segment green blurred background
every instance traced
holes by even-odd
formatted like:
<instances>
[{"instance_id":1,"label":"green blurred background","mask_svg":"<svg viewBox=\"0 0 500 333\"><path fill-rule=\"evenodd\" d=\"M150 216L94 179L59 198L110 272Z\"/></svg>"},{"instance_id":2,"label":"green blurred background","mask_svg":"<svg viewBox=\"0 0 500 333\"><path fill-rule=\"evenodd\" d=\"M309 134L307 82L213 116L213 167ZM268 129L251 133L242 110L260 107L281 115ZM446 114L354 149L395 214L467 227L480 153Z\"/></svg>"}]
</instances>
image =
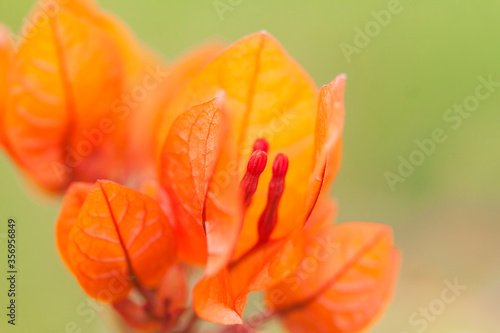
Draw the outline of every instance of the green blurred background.
<instances>
[{"instance_id":1,"label":"green blurred background","mask_svg":"<svg viewBox=\"0 0 500 333\"><path fill-rule=\"evenodd\" d=\"M447 109L474 94L480 76L500 81L500 1L420 1L402 0L386 26L376 23L373 13L390 8L392 1L321 1L261 0L223 1L232 8L220 17L214 6L215 1L99 0L102 6L122 17L141 39L170 60L194 45L216 36L232 42L247 34L264 29L269 31L310 74L318 85L326 84L338 73L347 72L345 149L343 165L334 192L340 203L340 221L361 220L383 222L393 226L397 245L403 252L403 266L395 297L388 311L372 332L409 333L416 332L493 333L499 330L500 322L500 89L494 92L455 130L442 118ZM18 220L19 256L18 325L13 329L7 327L5 314L6 282L2 275L0 286L1 332L65 332L65 323L73 321L85 332L106 332L112 329L107 321L78 315L76 310L87 299L59 261L54 245L53 226L59 203L35 195L3 154L0 161L0 234L5 232L7 218L13 216ZM407 158L417 147L413 141L429 138L434 128L442 128L448 137L404 182L396 184L393 192L384 177L385 172L397 172L399 155ZM410 323L413 314L436 303L445 287L445 280L453 281L457 279L466 289L438 315L426 321L426 328ZM17 31L35 1L31 0L0 0L0 20ZM373 37L361 47L348 59L340 47L347 44L356 47L356 29L365 30L367 23ZM5 253L5 240L1 239L1 253ZM4 273L5 261L3 254L0 265Z\"/></svg>"}]
</instances>

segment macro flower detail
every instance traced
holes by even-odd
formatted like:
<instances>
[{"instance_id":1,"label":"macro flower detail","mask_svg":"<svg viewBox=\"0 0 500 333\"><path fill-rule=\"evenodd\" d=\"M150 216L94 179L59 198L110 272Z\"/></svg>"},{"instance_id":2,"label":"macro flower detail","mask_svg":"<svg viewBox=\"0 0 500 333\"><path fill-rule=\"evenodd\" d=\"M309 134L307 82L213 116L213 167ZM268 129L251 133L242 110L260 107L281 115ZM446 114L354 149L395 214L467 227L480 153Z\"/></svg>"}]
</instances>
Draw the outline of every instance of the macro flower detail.
<instances>
[{"instance_id":1,"label":"macro flower detail","mask_svg":"<svg viewBox=\"0 0 500 333\"><path fill-rule=\"evenodd\" d=\"M345 74L341 74L320 89L271 34L263 31L244 37L223 50L216 44L206 44L168 68L168 74L152 93L135 107L135 113L124 121L114 107L124 101L120 98L143 81L149 67L167 69L151 52L143 48L120 21L101 11L92 1L76 0L60 7L47 25L38 28L34 37L24 41L14 53L6 33L0 26L0 58L5 66L0 67L0 97L6 96L0 107L0 143L22 171L48 192L65 192L55 229L58 251L67 268L88 296L112 307L126 326L139 331L203 332L202 320L226 326L213 328L218 332L251 332L263 329L268 321L277 317L290 332L359 332L372 325L389 302L396 282L400 259L388 226L365 222L347 222L332 226L338 207L328 193L340 168L345 113L344 108ZM248 317L245 310L251 292L262 292L264 313ZM84 156L74 154L90 140L98 138L94 128L110 129Z\"/></svg>"}]
</instances>

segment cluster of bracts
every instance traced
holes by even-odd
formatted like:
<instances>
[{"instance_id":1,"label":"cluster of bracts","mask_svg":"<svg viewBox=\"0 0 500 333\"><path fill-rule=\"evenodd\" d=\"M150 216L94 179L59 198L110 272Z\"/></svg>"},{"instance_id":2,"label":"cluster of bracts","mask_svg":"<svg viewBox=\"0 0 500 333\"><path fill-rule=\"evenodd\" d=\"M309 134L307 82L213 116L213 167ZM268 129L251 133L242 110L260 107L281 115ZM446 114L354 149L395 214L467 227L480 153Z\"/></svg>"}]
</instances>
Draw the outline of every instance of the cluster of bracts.
<instances>
[{"instance_id":1,"label":"cluster of bracts","mask_svg":"<svg viewBox=\"0 0 500 333\"><path fill-rule=\"evenodd\" d=\"M378 318L391 298L399 266L399 253L393 246L391 230L385 225L363 222L332 224L338 207L327 194L340 167L344 118L344 74L320 89L268 32L259 32L245 37L225 48L216 43L207 43L170 65L140 44L123 23L88 0L38 2L17 39L7 28L0 28L0 144L16 166L38 188L52 194L65 194L56 227L57 245L63 261L83 289L92 298L112 305L126 326L141 331L202 331L201 320L227 326L210 330L251 332L263 329L270 319L279 319L290 332L358 332L367 328ZM262 299L248 309L250 313L243 314L250 292L262 292Z\"/></svg>"}]
</instances>

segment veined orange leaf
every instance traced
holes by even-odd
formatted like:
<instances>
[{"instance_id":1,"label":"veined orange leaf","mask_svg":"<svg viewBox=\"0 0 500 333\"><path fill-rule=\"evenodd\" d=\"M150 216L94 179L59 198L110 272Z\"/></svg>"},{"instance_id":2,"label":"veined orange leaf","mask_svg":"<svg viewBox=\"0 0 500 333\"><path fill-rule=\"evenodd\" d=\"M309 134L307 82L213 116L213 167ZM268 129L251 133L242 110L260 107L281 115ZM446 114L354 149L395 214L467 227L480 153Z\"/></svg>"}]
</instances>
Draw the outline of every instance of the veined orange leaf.
<instances>
[{"instance_id":1,"label":"veined orange leaf","mask_svg":"<svg viewBox=\"0 0 500 333\"><path fill-rule=\"evenodd\" d=\"M215 275L204 277L195 287L193 291L193 306L196 313L202 319L212 322L225 325L239 325L243 324L242 316L248 296L245 294L236 295L232 289L228 270L224 268Z\"/></svg>"},{"instance_id":2,"label":"veined orange leaf","mask_svg":"<svg viewBox=\"0 0 500 333\"><path fill-rule=\"evenodd\" d=\"M8 110L4 119L5 134L13 159L40 185L47 190L59 191L67 187L71 180L94 181L98 176L114 179L119 178L120 168L113 168L123 151L123 142L105 139L119 134L123 126L116 120L118 115L109 111L114 99L119 96L123 85L123 67L119 51L101 29L88 24L73 12L61 7L49 19L48 24L28 26L24 29L30 37L23 40L12 62L12 74L9 92L10 98Z\"/></svg>"},{"instance_id":3,"label":"veined orange leaf","mask_svg":"<svg viewBox=\"0 0 500 333\"><path fill-rule=\"evenodd\" d=\"M309 186L305 203L303 222L306 223L321 196L328 196L328 190L340 167L342 150L342 135L344 124L345 111L344 110L344 94L346 75L338 75L330 84L321 87L316 120L314 143L313 168L313 172L310 177Z\"/></svg>"},{"instance_id":4,"label":"veined orange leaf","mask_svg":"<svg viewBox=\"0 0 500 333\"><path fill-rule=\"evenodd\" d=\"M83 205L69 236L67 252L71 268L83 289L92 297L104 302L115 302L126 297L133 285L148 288L156 288L167 270L176 259L176 248L172 230L170 225L157 203L152 199L136 191L109 181L98 181L92 188Z\"/></svg>"},{"instance_id":5,"label":"veined orange leaf","mask_svg":"<svg viewBox=\"0 0 500 333\"><path fill-rule=\"evenodd\" d=\"M303 242L304 238L301 229L295 229L297 230L288 236L281 239L273 240L262 246L258 247L247 256L241 258L230 265L230 276L232 288L236 294L246 294L253 291L261 291L270 288L279 282L288 275L292 273L294 269L300 262L303 256L304 246Z\"/></svg>"},{"instance_id":6,"label":"veined orange leaf","mask_svg":"<svg viewBox=\"0 0 500 333\"><path fill-rule=\"evenodd\" d=\"M142 80L148 66L153 67L162 63L159 57L139 42L132 32L121 20L111 13L101 9L94 0L72 0L60 5L65 10L70 11L81 20L85 20L87 24L93 25L101 30L110 37L110 41L118 49L120 54L123 58L123 63L126 74L126 80L129 86L137 84ZM45 2L49 4L54 2L51 0L42 0L41 3Z\"/></svg>"},{"instance_id":7,"label":"veined orange leaf","mask_svg":"<svg viewBox=\"0 0 500 333\"><path fill-rule=\"evenodd\" d=\"M162 184L169 194L176 217L176 230L178 237L181 258L190 262L207 264L206 271L207 275L213 275L229 261L238 237L241 226L241 213L238 188L239 183L235 151L227 137L229 130L226 117L221 108L221 97L193 107L178 117L171 127L168 138L162 151L162 156L159 173Z\"/></svg>"},{"instance_id":8,"label":"veined orange leaf","mask_svg":"<svg viewBox=\"0 0 500 333\"><path fill-rule=\"evenodd\" d=\"M140 44L126 26L118 19L102 10L91 0L75 0L59 3L49 0L41 0L37 4L28 22L22 30L24 38L20 42L11 65L11 78L8 91L10 102L2 126L5 136L5 144L12 158L36 183L46 190L56 192L64 190L71 181L94 181L99 178L122 180L132 172L137 175L130 151L136 141L144 142L130 130L133 124L151 123L155 112L140 112L143 100L133 96L138 89L141 94L166 76L165 67L159 58ZM48 17L46 24L31 24L38 17ZM133 111L126 103L134 104ZM150 133L152 129L148 127L146 133Z\"/></svg>"},{"instance_id":9,"label":"veined orange leaf","mask_svg":"<svg viewBox=\"0 0 500 333\"><path fill-rule=\"evenodd\" d=\"M359 222L351 222L332 226L326 226L310 236L302 263L295 272L267 292L267 303L272 305L274 311L281 316L282 321L291 332L333 332L352 333L361 331L371 324L377 318L388 303L393 291L399 266L399 252L393 247L391 230L383 225Z\"/></svg>"},{"instance_id":10,"label":"veined orange leaf","mask_svg":"<svg viewBox=\"0 0 500 333\"><path fill-rule=\"evenodd\" d=\"M136 182L140 182L142 178L154 175L154 150L155 128L160 107L158 103L169 100L174 92L185 84L183 74L189 70L177 65L171 67L163 63L162 59L149 49L140 43L130 30L119 18L99 8L93 0L72 0L64 6L89 23L100 29L110 38L110 42L118 49L124 65L124 89L121 95L114 100L111 106L113 111L119 113L120 121L127 124L124 137L119 139L126 142L127 154L126 158L128 167ZM198 59L205 55L206 49L191 55L185 61L195 68L207 62L210 57L208 53L208 59Z\"/></svg>"},{"instance_id":11,"label":"veined orange leaf","mask_svg":"<svg viewBox=\"0 0 500 333\"><path fill-rule=\"evenodd\" d=\"M179 254L181 259L189 262L205 264L207 255L206 240L203 223L203 209L207 197L208 185L213 174L216 160L220 152L221 137L219 132L221 115L219 107L216 102L214 100L195 106L179 116L172 126L167 140L162 150L161 162L159 167L160 181L171 199L176 218L176 232L179 240Z\"/></svg>"}]
</instances>

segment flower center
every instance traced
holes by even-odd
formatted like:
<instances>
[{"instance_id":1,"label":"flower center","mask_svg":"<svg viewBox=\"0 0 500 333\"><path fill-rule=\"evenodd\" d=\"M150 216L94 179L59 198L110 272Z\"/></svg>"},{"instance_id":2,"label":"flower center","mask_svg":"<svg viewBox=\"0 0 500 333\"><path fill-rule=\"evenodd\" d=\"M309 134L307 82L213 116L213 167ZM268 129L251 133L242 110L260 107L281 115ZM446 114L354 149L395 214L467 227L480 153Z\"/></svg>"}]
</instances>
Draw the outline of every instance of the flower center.
<instances>
[{"instance_id":1,"label":"flower center","mask_svg":"<svg viewBox=\"0 0 500 333\"><path fill-rule=\"evenodd\" d=\"M289 161L287 156L280 153L274 159L272 170L273 175L269 184L267 200L266 206L260 216L258 223L258 234L259 238L257 244L263 244L268 241L277 223L278 217L278 211L279 203L283 194L285 186L285 177L288 169ZM244 207L246 211L250 205L254 194L258 186L259 179L267 164L267 154L269 147L269 143L264 139L259 139L254 143L253 152L247 165L247 170L240 184L240 188L243 193Z\"/></svg>"}]
</instances>

